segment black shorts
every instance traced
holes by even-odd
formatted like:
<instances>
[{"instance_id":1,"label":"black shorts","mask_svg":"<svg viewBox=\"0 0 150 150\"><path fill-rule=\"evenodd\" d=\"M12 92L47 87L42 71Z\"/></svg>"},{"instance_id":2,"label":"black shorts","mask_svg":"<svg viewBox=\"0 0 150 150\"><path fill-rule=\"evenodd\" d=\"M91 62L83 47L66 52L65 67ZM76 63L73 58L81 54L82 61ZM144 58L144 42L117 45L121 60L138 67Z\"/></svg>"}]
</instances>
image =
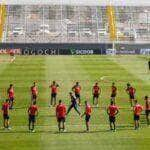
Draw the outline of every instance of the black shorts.
<instances>
[{"instance_id":1,"label":"black shorts","mask_svg":"<svg viewBox=\"0 0 150 150\"><path fill-rule=\"evenodd\" d=\"M134 120L137 121L141 118L140 117L139 115L134 115Z\"/></svg>"},{"instance_id":2,"label":"black shorts","mask_svg":"<svg viewBox=\"0 0 150 150\"><path fill-rule=\"evenodd\" d=\"M78 99L80 99L80 94L79 93L75 93L75 97Z\"/></svg>"},{"instance_id":3,"label":"black shorts","mask_svg":"<svg viewBox=\"0 0 150 150\"><path fill-rule=\"evenodd\" d=\"M3 118L9 120L9 115L7 114L3 114Z\"/></svg>"},{"instance_id":4,"label":"black shorts","mask_svg":"<svg viewBox=\"0 0 150 150\"><path fill-rule=\"evenodd\" d=\"M147 116L150 114L150 110L145 110L146 117Z\"/></svg>"},{"instance_id":5,"label":"black shorts","mask_svg":"<svg viewBox=\"0 0 150 150\"><path fill-rule=\"evenodd\" d=\"M32 99L37 99L37 95L32 95Z\"/></svg>"},{"instance_id":6,"label":"black shorts","mask_svg":"<svg viewBox=\"0 0 150 150\"><path fill-rule=\"evenodd\" d=\"M135 96L130 94L129 95L130 100L131 99L135 99Z\"/></svg>"},{"instance_id":7,"label":"black shorts","mask_svg":"<svg viewBox=\"0 0 150 150\"><path fill-rule=\"evenodd\" d=\"M99 93L94 93L93 96L93 98L99 98Z\"/></svg>"},{"instance_id":8,"label":"black shorts","mask_svg":"<svg viewBox=\"0 0 150 150\"><path fill-rule=\"evenodd\" d=\"M29 122L33 122L33 124L36 120L36 119L35 115L29 115Z\"/></svg>"},{"instance_id":9,"label":"black shorts","mask_svg":"<svg viewBox=\"0 0 150 150\"><path fill-rule=\"evenodd\" d=\"M115 116L109 116L109 121L114 123L116 120Z\"/></svg>"},{"instance_id":10,"label":"black shorts","mask_svg":"<svg viewBox=\"0 0 150 150\"><path fill-rule=\"evenodd\" d=\"M111 96L111 98L115 98L116 97L116 93L112 93Z\"/></svg>"},{"instance_id":11,"label":"black shorts","mask_svg":"<svg viewBox=\"0 0 150 150\"><path fill-rule=\"evenodd\" d=\"M10 96L9 101L13 102L14 101L14 97L11 97Z\"/></svg>"},{"instance_id":12,"label":"black shorts","mask_svg":"<svg viewBox=\"0 0 150 150\"><path fill-rule=\"evenodd\" d=\"M56 121L61 122L65 122L65 117L61 117L56 119L58 120Z\"/></svg>"},{"instance_id":13,"label":"black shorts","mask_svg":"<svg viewBox=\"0 0 150 150\"><path fill-rule=\"evenodd\" d=\"M92 117L90 115L86 115L85 117L85 121L88 122L90 121L90 117Z\"/></svg>"},{"instance_id":14,"label":"black shorts","mask_svg":"<svg viewBox=\"0 0 150 150\"><path fill-rule=\"evenodd\" d=\"M57 94L58 93L51 93L51 97L54 98L56 98Z\"/></svg>"}]
</instances>

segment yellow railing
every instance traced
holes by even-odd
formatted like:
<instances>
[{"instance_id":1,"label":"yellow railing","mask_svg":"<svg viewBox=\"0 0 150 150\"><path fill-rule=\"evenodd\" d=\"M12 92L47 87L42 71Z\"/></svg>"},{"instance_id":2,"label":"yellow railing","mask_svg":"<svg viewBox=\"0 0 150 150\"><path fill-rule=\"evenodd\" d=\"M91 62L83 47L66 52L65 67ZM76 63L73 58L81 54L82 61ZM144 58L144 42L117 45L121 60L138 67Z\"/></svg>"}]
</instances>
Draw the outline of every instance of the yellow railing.
<instances>
[{"instance_id":1,"label":"yellow railing","mask_svg":"<svg viewBox=\"0 0 150 150\"><path fill-rule=\"evenodd\" d=\"M107 11L108 23L109 29L110 39L111 41L115 41L117 37L116 26L116 20L115 15L115 11L113 6L107 6Z\"/></svg>"},{"instance_id":2,"label":"yellow railing","mask_svg":"<svg viewBox=\"0 0 150 150\"><path fill-rule=\"evenodd\" d=\"M4 4L0 4L0 43L2 40L3 36L3 32L6 18L6 6Z\"/></svg>"}]
</instances>

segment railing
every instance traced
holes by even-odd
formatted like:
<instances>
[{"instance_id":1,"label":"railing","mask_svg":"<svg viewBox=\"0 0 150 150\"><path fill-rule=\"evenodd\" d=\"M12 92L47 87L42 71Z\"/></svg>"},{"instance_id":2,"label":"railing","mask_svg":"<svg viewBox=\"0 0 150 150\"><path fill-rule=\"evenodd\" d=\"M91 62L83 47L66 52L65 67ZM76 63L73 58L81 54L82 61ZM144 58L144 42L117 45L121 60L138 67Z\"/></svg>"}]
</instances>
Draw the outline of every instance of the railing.
<instances>
[{"instance_id":1,"label":"railing","mask_svg":"<svg viewBox=\"0 0 150 150\"><path fill-rule=\"evenodd\" d=\"M110 42L112 41L109 35L110 33L116 38L115 42L123 41L132 43L141 42L145 43L150 41L150 7L118 7L110 8L112 16L108 19L107 11L107 7L93 6L68 6L62 5L50 6L37 5L39 6L28 5L24 6L22 5L12 6L7 6L7 23L5 27L6 38L4 38L4 42L11 43L11 42L18 43L80 43L97 43ZM109 24L112 24L112 28L108 28ZM45 26L43 28L40 26Z\"/></svg>"}]
</instances>

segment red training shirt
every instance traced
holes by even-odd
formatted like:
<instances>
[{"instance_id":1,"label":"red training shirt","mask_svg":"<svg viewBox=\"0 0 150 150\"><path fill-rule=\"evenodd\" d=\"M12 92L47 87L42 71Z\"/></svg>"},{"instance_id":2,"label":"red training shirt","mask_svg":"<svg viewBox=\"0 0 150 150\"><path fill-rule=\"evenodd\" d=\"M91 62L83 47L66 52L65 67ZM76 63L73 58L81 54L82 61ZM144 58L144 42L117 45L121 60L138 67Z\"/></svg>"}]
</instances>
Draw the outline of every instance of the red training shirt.
<instances>
[{"instance_id":1,"label":"red training shirt","mask_svg":"<svg viewBox=\"0 0 150 150\"><path fill-rule=\"evenodd\" d=\"M9 89L8 90L8 94L9 98L14 98L14 90L15 89L11 88Z\"/></svg>"},{"instance_id":2,"label":"red training shirt","mask_svg":"<svg viewBox=\"0 0 150 150\"><path fill-rule=\"evenodd\" d=\"M58 91L58 86L56 85L51 85L51 93L57 93Z\"/></svg>"},{"instance_id":3,"label":"red training shirt","mask_svg":"<svg viewBox=\"0 0 150 150\"><path fill-rule=\"evenodd\" d=\"M56 116L57 118L61 118L66 116L66 106L63 104L59 104L58 106L57 104L56 111Z\"/></svg>"},{"instance_id":4,"label":"red training shirt","mask_svg":"<svg viewBox=\"0 0 150 150\"><path fill-rule=\"evenodd\" d=\"M116 113L117 110L118 112L118 107L115 105L110 105L108 108L109 112L109 116L110 116L114 117Z\"/></svg>"},{"instance_id":5,"label":"red training shirt","mask_svg":"<svg viewBox=\"0 0 150 150\"><path fill-rule=\"evenodd\" d=\"M127 93L128 91L130 95L134 95L136 90L134 89L136 88L130 87L126 89Z\"/></svg>"},{"instance_id":6,"label":"red training shirt","mask_svg":"<svg viewBox=\"0 0 150 150\"><path fill-rule=\"evenodd\" d=\"M91 115L92 111L92 109L90 105L88 105L90 104L86 105L85 110L85 114L87 115Z\"/></svg>"},{"instance_id":7,"label":"red training shirt","mask_svg":"<svg viewBox=\"0 0 150 150\"><path fill-rule=\"evenodd\" d=\"M33 95L37 95L38 93L37 87L36 86L32 86L31 89L31 91Z\"/></svg>"},{"instance_id":8,"label":"red training shirt","mask_svg":"<svg viewBox=\"0 0 150 150\"><path fill-rule=\"evenodd\" d=\"M80 94L81 88L80 86L75 86L74 89L75 93Z\"/></svg>"},{"instance_id":9,"label":"red training shirt","mask_svg":"<svg viewBox=\"0 0 150 150\"><path fill-rule=\"evenodd\" d=\"M145 105L145 110L150 110L150 100L146 100Z\"/></svg>"},{"instance_id":10,"label":"red training shirt","mask_svg":"<svg viewBox=\"0 0 150 150\"><path fill-rule=\"evenodd\" d=\"M133 108L134 114L139 116L141 113L143 109L143 108L140 104L136 104Z\"/></svg>"},{"instance_id":11,"label":"red training shirt","mask_svg":"<svg viewBox=\"0 0 150 150\"><path fill-rule=\"evenodd\" d=\"M28 110L29 114L30 115L34 115L32 116L36 115L37 110L38 112L38 107L35 105L31 105Z\"/></svg>"},{"instance_id":12,"label":"red training shirt","mask_svg":"<svg viewBox=\"0 0 150 150\"><path fill-rule=\"evenodd\" d=\"M3 114L8 115L9 109L9 103L8 102L4 102L2 106Z\"/></svg>"},{"instance_id":13,"label":"red training shirt","mask_svg":"<svg viewBox=\"0 0 150 150\"><path fill-rule=\"evenodd\" d=\"M117 88L114 86L112 86L112 94L116 94L117 92Z\"/></svg>"},{"instance_id":14,"label":"red training shirt","mask_svg":"<svg viewBox=\"0 0 150 150\"><path fill-rule=\"evenodd\" d=\"M94 85L93 88L93 93L95 94L99 94L100 91L100 87L96 85Z\"/></svg>"}]
</instances>

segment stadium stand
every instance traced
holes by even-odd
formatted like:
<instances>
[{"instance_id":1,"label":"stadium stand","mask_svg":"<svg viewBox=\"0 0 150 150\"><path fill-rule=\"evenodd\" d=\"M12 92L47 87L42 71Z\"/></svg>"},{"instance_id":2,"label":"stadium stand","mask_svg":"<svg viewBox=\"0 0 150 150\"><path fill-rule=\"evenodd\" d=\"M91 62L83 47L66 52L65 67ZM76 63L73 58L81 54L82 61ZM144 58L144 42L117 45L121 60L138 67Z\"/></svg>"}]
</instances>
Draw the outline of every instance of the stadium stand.
<instances>
[{"instance_id":1,"label":"stadium stand","mask_svg":"<svg viewBox=\"0 0 150 150\"><path fill-rule=\"evenodd\" d=\"M12 42L23 43L73 43L71 42L78 43L93 43L110 42L109 31L108 19L106 11L106 6L80 6L58 5L53 5L55 6L47 5L7 5L7 13L6 24L4 29L3 42L10 43ZM128 6L124 7L116 6L115 9L115 15L117 32L117 37L116 41L123 41L139 43L140 42L145 43L149 42L150 38L150 7L142 7Z\"/></svg>"}]
</instances>

